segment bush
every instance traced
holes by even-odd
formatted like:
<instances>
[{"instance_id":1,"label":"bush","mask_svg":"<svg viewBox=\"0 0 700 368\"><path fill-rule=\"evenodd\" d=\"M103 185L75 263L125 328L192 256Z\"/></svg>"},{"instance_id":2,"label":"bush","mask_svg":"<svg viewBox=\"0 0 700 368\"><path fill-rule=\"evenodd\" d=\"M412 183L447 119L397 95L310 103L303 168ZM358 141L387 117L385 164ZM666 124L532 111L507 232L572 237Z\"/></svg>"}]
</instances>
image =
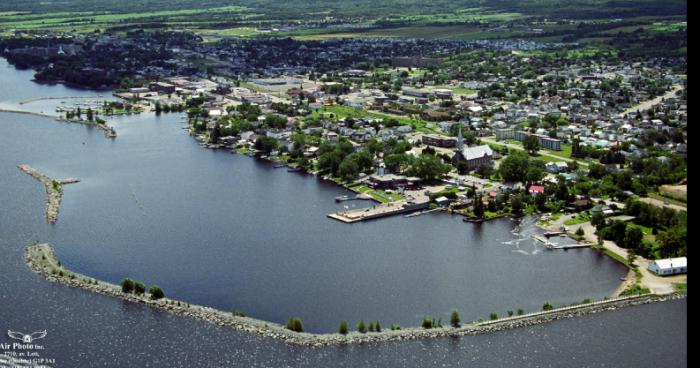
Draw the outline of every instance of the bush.
<instances>
[{"instance_id":1,"label":"bush","mask_svg":"<svg viewBox=\"0 0 700 368\"><path fill-rule=\"evenodd\" d=\"M401 330L401 328L399 324L392 324L390 327L391 330L393 331L397 330Z\"/></svg>"},{"instance_id":2,"label":"bush","mask_svg":"<svg viewBox=\"0 0 700 368\"><path fill-rule=\"evenodd\" d=\"M375 321L375 332L382 332L382 331L379 321Z\"/></svg>"},{"instance_id":3,"label":"bush","mask_svg":"<svg viewBox=\"0 0 700 368\"><path fill-rule=\"evenodd\" d=\"M145 293L145 286L142 282L136 281L134 281L134 293L140 295Z\"/></svg>"},{"instance_id":4,"label":"bush","mask_svg":"<svg viewBox=\"0 0 700 368\"><path fill-rule=\"evenodd\" d=\"M134 281L128 278L126 278L122 280L121 284L120 284L122 288L122 292L126 293L130 293L133 292L134 288Z\"/></svg>"},{"instance_id":5,"label":"bush","mask_svg":"<svg viewBox=\"0 0 700 368\"><path fill-rule=\"evenodd\" d=\"M347 335L348 333L348 325L346 321L341 321L339 328L339 333L343 335Z\"/></svg>"},{"instance_id":6,"label":"bush","mask_svg":"<svg viewBox=\"0 0 700 368\"><path fill-rule=\"evenodd\" d=\"M491 313L490 314L490 320L497 320L498 318L498 317L497 313L493 312Z\"/></svg>"},{"instance_id":7,"label":"bush","mask_svg":"<svg viewBox=\"0 0 700 368\"><path fill-rule=\"evenodd\" d=\"M375 330L374 322L370 322L369 324L368 331L370 332L374 332Z\"/></svg>"},{"instance_id":8,"label":"bush","mask_svg":"<svg viewBox=\"0 0 700 368\"><path fill-rule=\"evenodd\" d=\"M450 322L453 328L459 328L461 325L461 323L459 315L457 310L455 309L453 309L451 313Z\"/></svg>"},{"instance_id":9,"label":"bush","mask_svg":"<svg viewBox=\"0 0 700 368\"><path fill-rule=\"evenodd\" d=\"M542 308L543 311L547 311L555 309L554 308L554 306L548 302L545 302Z\"/></svg>"},{"instance_id":10,"label":"bush","mask_svg":"<svg viewBox=\"0 0 700 368\"><path fill-rule=\"evenodd\" d=\"M149 289L149 293L151 294L151 299L157 300L165 297L165 295L163 291L159 286L155 285Z\"/></svg>"},{"instance_id":11,"label":"bush","mask_svg":"<svg viewBox=\"0 0 700 368\"><path fill-rule=\"evenodd\" d=\"M291 318L290 318L286 326L286 328L292 331L299 332L304 332L301 320L299 317L293 317Z\"/></svg>"},{"instance_id":12,"label":"bush","mask_svg":"<svg viewBox=\"0 0 700 368\"><path fill-rule=\"evenodd\" d=\"M517 315L519 316L524 315L524 310L522 309L518 309L517 311Z\"/></svg>"},{"instance_id":13,"label":"bush","mask_svg":"<svg viewBox=\"0 0 700 368\"><path fill-rule=\"evenodd\" d=\"M246 317L246 315L242 310L238 309L235 309L230 312L235 316L242 317Z\"/></svg>"},{"instance_id":14,"label":"bush","mask_svg":"<svg viewBox=\"0 0 700 368\"><path fill-rule=\"evenodd\" d=\"M583 236L584 234L584 232L582 228L580 227L576 230L575 234L578 236Z\"/></svg>"},{"instance_id":15,"label":"bush","mask_svg":"<svg viewBox=\"0 0 700 368\"><path fill-rule=\"evenodd\" d=\"M508 316L511 317L514 315L514 312L510 310L508 311L507 312Z\"/></svg>"}]
</instances>

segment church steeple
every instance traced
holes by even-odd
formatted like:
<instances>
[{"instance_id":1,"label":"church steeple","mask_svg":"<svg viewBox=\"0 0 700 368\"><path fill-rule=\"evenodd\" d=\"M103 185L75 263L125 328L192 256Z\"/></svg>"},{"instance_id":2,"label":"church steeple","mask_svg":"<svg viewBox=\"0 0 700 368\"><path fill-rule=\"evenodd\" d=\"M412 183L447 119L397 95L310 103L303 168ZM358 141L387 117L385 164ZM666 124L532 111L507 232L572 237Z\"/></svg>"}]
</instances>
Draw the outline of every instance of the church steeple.
<instances>
[{"instance_id":1,"label":"church steeple","mask_svg":"<svg viewBox=\"0 0 700 368\"><path fill-rule=\"evenodd\" d=\"M456 146L457 150L461 152L463 149L463 141L462 132L461 127L462 129L462 125L461 123L457 123L459 124L458 131L457 142Z\"/></svg>"}]
</instances>

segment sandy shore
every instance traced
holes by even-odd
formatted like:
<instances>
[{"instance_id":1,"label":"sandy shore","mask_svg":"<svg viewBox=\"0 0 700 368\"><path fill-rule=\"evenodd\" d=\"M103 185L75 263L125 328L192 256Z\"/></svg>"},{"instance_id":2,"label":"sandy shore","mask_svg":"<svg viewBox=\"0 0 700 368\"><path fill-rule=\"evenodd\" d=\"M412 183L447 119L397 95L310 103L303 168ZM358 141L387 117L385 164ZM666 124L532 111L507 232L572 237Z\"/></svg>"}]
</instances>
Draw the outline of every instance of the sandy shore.
<instances>
[{"instance_id":1,"label":"sandy shore","mask_svg":"<svg viewBox=\"0 0 700 368\"><path fill-rule=\"evenodd\" d=\"M48 223L55 223L58 219L58 217L63 190L62 189L62 185L80 182L79 179L75 178L57 179L53 179L26 164L18 165L19 169L38 180L44 185L47 195L46 219Z\"/></svg>"},{"instance_id":2,"label":"sandy shore","mask_svg":"<svg viewBox=\"0 0 700 368\"><path fill-rule=\"evenodd\" d=\"M393 331L387 330L377 333L367 333L351 332L346 335L335 333L318 334L293 332L279 324L248 317L240 317L228 312L165 298L153 301L148 294L140 295L123 293L119 286L94 279L65 269L54 255L53 248L48 244L31 244L25 248L25 259L30 269L50 281L64 285L79 288L128 301L143 304L182 316L203 320L213 324L281 340L291 344L314 347L387 341L396 341L479 334L534 325L565 318L570 318L619 308L632 305L644 304L672 299L685 298L685 293L663 295L648 295L620 298L538 312L491 321L465 324L458 328L446 327L429 329L409 328Z\"/></svg>"}]
</instances>

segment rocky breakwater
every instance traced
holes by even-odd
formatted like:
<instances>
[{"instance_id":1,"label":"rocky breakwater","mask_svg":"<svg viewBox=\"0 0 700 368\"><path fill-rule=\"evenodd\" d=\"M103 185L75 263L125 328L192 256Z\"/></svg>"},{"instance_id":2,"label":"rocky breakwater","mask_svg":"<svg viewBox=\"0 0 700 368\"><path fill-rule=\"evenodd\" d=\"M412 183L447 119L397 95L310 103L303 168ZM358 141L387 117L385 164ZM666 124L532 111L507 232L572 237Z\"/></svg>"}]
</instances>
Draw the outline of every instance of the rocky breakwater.
<instances>
[{"instance_id":1,"label":"rocky breakwater","mask_svg":"<svg viewBox=\"0 0 700 368\"><path fill-rule=\"evenodd\" d=\"M46 219L48 223L55 223L58 219L61 200L63 192L62 185L80 182L78 178L74 178L58 179L54 179L25 164L18 165L19 169L41 182L45 187L47 198Z\"/></svg>"},{"instance_id":2,"label":"rocky breakwater","mask_svg":"<svg viewBox=\"0 0 700 368\"><path fill-rule=\"evenodd\" d=\"M237 316L232 313L167 298L155 300L146 293L140 295L122 292L121 287L78 274L64 268L54 255L53 248L48 244L32 244L25 248L25 259L29 267L36 273L53 282L123 299L127 301L144 304L178 315L202 320L220 326L257 334L284 341L291 344L311 347L410 340L480 334L528 326L631 306L685 297L686 293L677 293L665 295L657 295L651 294L613 299L533 313L490 321L465 324L459 327L441 327L429 329L417 328L410 328L367 333L351 332L346 335L335 333L316 334L291 331L279 324L248 317Z\"/></svg>"}]
</instances>

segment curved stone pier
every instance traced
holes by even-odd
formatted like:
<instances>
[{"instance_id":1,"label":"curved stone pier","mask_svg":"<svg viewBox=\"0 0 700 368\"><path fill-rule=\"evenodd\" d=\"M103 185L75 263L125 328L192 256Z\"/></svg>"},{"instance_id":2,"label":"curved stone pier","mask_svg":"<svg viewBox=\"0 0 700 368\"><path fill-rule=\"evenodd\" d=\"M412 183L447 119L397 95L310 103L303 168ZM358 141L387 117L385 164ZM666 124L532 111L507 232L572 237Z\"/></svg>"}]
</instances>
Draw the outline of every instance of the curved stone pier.
<instances>
[{"instance_id":1,"label":"curved stone pier","mask_svg":"<svg viewBox=\"0 0 700 368\"><path fill-rule=\"evenodd\" d=\"M224 311L166 298L153 301L148 294L140 295L122 292L119 286L94 279L65 269L55 257L50 244L31 244L25 248L25 259L29 267L38 274L53 282L119 298L131 302L145 304L178 315L203 320L219 326L224 326L281 340L291 344L314 347L389 341L395 341L480 334L515 328L524 327L566 318L570 318L619 308L627 306L643 304L685 297L685 293L662 295L651 294L607 300L500 319L493 321L465 324L458 328L446 327L429 329L409 328L393 331L387 330L377 333L367 333L351 332L346 335L335 333L316 334L292 332L280 324L247 317L240 317Z\"/></svg>"},{"instance_id":2,"label":"curved stone pier","mask_svg":"<svg viewBox=\"0 0 700 368\"><path fill-rule=\"evenodd\" d=\"M19 169L38 180L44 185L47 195L46 219L48 223L55 223L58 219L58 217L63 190L62 189L62 185L80 182L79 179L75 178L57 179L53 179L26 164L18 165Z\"/></svg>"}]
</instances>

